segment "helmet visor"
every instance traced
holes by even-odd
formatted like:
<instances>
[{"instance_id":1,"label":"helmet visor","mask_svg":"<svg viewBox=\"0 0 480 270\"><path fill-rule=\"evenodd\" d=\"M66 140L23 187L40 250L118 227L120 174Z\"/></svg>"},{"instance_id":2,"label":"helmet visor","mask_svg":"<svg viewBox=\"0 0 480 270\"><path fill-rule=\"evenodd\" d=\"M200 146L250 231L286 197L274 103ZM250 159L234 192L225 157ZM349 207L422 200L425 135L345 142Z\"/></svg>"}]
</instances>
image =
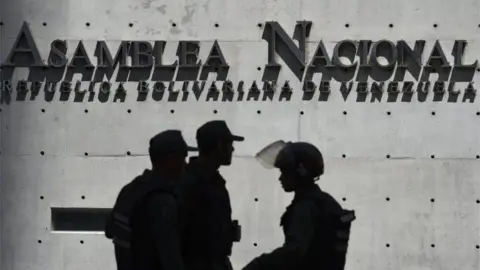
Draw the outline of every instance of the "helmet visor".
<instances>
[{"instance_id":1,"label":"helmet visor","mask_svg":"<svg viewBox=\"0 0 480 270\"><path fill-rule=\"evenodd\" d=\"M287 144L287 143L282 140L278 140L268 145L261 150L255 155L255 159L262 164L265 168L270 169L274 168L275 162L277 157L280 152Z\"/></svg>"}]
</instances>

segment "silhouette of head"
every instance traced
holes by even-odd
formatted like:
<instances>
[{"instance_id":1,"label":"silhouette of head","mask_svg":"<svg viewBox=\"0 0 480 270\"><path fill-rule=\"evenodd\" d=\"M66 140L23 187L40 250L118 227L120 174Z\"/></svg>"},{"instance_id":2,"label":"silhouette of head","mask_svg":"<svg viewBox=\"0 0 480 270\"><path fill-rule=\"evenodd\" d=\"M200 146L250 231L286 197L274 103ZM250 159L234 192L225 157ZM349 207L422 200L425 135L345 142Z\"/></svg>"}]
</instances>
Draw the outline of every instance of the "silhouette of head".
<instances>
[{"instance_id":1,"label":"silhouette of head","mask_svg":"<svg viewBox=\"0 0 480 270\"><path fill-rule=\"evenodd\" d=\"M324 172L324 163L322 154L314 145L304 142L298 142L294 143L288 143L278 154L275 161L275 167L279 169L281 172L279 179L283 188L287 192L292 192L311 184L319 178Z\"/></svg>"},{"instance_id":2,"label":"silhouette of head","mask_svg":"<svg viewBox=\"0 0 480 270\"><path fill-rule=\"evenodd\" d=\"M156 135L150 140L149 147L149 153L153 169L160 171L166 175L173 178L178 178L183 171L185 164L185 160L188 154L188 151L196 151L196 148L188 146L179 130L166 130Z\"/></svg>"},{"instance_id":3,"label":"silhouette of head","mask_svg":"<svg viewBox=\"0 0 480 270\"><path fill-rule=\"evenodd\" d=\"M204 124L198 129L196 134L197 144L201 156L204 156L214 160L219 166L223 165L227 166L231 164L233 151L234 151L233 142L236 141L244 141L244 137L233 135L227 125L225 121L217 120L213 121L210 121Z\"/></svg>"}]
</instances>

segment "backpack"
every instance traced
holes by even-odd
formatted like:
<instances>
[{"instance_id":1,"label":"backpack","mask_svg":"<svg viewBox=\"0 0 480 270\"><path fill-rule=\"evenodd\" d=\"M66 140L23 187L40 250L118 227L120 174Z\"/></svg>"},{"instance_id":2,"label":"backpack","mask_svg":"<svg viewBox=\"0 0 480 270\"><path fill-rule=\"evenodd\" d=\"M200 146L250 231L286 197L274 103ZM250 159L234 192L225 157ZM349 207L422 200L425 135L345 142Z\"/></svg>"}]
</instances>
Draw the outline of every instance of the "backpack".
<instances>
[{"instance_id":1,"label":"backpack","mask_svg":"<svg viewBox=\"0 0 480 270\"><path fill-rule=\"evenodd\" d=\"M338 265L338 269L344 269L345 267L349 241L350 235L351 226L352 222L356 219L355 211L351 210L346 210L344 209L341 215L337 217L335 229L335 240L336 240L334 248L335 260L335 265Z\"/></svg>"},{"instance_id":2,"label":"backpack","mask_svg":"<svg viewBox=\"0 0 480 270\"><path fill-rule=\"evenodd\" d=\"M341 208L332 208L327 206L320 201L317 201L318 208L325 213L328 220L328 225L334 232L329 239L331 240L330 245L332 245L330 248L329 268L336 270L343 270L345 267L348 248L350 236L351 227L352 223L356 218L354 210L349 210Z\"/></svg>"},{"instance_id":3,"label":"backpack","mask_svg":"<svg viewBox=\"0 0 480 270\"><path fill-rule=\"evenodd\" d=\"M143 175L137 177L121 189L106 225L105 234L108 239L111 239L114 245L117 268L119 270L134 270L133 259L133 253L131 249L132 237L132 224L138 209L143 205L147 198L153 194L160 192L169 192L163 183L153 178L153 173L147 169Z\"/></svg>"}]
</instances>

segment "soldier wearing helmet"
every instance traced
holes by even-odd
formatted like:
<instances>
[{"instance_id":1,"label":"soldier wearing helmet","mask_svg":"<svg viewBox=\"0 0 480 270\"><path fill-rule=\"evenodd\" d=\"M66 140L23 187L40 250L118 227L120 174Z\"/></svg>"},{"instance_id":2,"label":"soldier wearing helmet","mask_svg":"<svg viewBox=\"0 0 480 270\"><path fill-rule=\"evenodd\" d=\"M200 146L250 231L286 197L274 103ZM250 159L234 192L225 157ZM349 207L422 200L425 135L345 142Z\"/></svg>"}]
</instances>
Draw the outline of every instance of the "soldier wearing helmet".
<instances>
[{"instance_id":1,"label":"soldier wearing helmet","mask_svg":"<svg viewBox=\"0 0 480 270\"><path fill-rule=\"evenodd\" d=\"M288 144L281 150L276 158L274 166L280 170L281 174L279 179L283 188L287 192L292 192L299 191L303 189L315 189L316 185L314 183L324 172L324 163L322 154L316 147L308 143L302 142Z\"/></svg>"},{"instance_id":2,"label":"soldier wearing helmet","mask_svg":"<svg viewBox=\"0 0 480 270\"><path fill-rule=\"evenodd\" d=\"M279 178L281 185L286 192L294 192L294 198L281 219L281 223L285 236L285 241L284 245L267 254L263 254L253 260L242 269L245 270L268 270L275 269L296 270L300 269L304 270L315 269L344 270L351 222L355 219L354 211L344 210L332 196L322 190L315 183L324 172L324 163L322 153L313 145L305 142L285 143L279 141L262 150L256 157L261 161L280 170L281 174ZM261 155L267 152L270 157L270 161ZM275 147L275 151L268 150Z\"/></svg>"}]
</instances>

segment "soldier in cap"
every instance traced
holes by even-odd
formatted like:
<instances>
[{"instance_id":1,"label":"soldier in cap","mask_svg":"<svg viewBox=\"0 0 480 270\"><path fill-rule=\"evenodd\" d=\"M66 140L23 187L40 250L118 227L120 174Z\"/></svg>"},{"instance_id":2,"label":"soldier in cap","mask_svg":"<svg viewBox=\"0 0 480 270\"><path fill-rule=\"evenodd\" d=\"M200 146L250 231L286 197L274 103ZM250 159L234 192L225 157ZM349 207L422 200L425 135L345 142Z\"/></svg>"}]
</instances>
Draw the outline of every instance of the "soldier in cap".
<instances>
[{"instance_id":1,"label":"soldier in cap","mask_svg":"<svg viewBox=\"0 0 480 270\"><path fill-rule=\"evenodd\" d=\"M197 131L196 136L200 156L191 158L186 168L186 176L182 184L184 207L184 222L182 246L186 269L191 270L223 270L232 269L230 258L233 242L240 240L240 228L237 221L232 220L232 210L228 191L226 187L226 182L218 170L220 166L228 166L232 163L233 145L234 141L243 141L244 137L233 135L224 121L210 121L201 126Z\"/></svg>"},{"instance_id":2,"label":"soldier in cap","mask_svg":"<svg viewBox=\"0 0 480 270\"><path fill-rule=\"evenodd\" d=\"M345 262L351 223L355 218L354 211L344 210L332 196L322 190L315 183L324 172L324 163L322 155L318 149L311 144L303 142L288 142L278 149L274 158L269 160L274 162L273 167L279 169L281 173L279 180L285 192L294 192L294 199L282 217L281 222L285 237L284 245L267 254L263 254L253 260L242 269L244 270L271 270L275 269L296 270L324 269L333 270L343 270ZM256 156L262 161L261 154Z\"/></svg>"},{"instance_id":3,"label":"soldier in cap","mask_svg":"<svg viewBox=\"0 0 480 270\"><path fill-rule=\"evenodd\" d=\"M152 164L152 169L147 169L139 176L122 188L118 196L111 215L106 226L105 233L108 238L113 240L117 265L117 270L184 270L183 260L181 256L180 237L178 230L178 219L177 194L174 189L184 170L187 152L197 149L187 146L179 130L167 130L156 135L150 141L149 153Z\"/></svg>"}]
</instances>

